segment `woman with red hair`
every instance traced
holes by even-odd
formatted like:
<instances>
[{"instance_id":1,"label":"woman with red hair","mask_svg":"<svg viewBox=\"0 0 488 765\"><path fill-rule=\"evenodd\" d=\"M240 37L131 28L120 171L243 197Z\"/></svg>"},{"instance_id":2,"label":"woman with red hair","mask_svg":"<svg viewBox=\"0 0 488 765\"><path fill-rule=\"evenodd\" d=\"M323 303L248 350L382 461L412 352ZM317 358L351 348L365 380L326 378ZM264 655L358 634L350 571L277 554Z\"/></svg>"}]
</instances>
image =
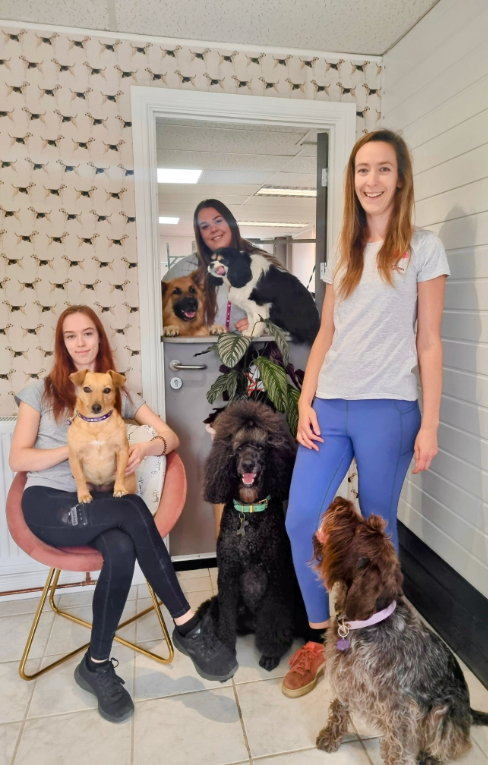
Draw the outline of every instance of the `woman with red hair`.
<instances>
[{"instance_id":1,"label":"woman with red hair","mask_svg":"<svg viewBox=\"0 0 488 765\"><path fill-rule=\"evenodd\" d=\"M34 534L48 544L57 547L92 546L102 554L104 562L93 597L93 622L90 647L75 672L76 683L97 697L100 715L111 722L121 722L133 715L134 705L110 659L111 646L130 589L136 560L159 598L164 602L175 622L173 641L178 649L192 659L198 673L207 679L223 681L229 679L238 668L234 655L223 646L192 611L181 589L164 542L144 501L137 494L114 498L109 486L92 490L93 502L85 504L78 503L75 481L69 466L67 441L68 417L73 413L76 397L75 385L68 379L71 373L85 369L94 372L106 372L115 366L108 339L99 318L90 307L73 305L62 313L57 323L53 367L48 377L24 388L16 396L19 412L11 446L10 463L12 471L26 471L28 476L22 504L25 521ZM114 405L124 419L135 419L138 423L152 426L158 434L150 442L131 445L127 474L133 473L145 456L166 454L179 446L179 437L146 405L140 395L122 388Z\"/></svg>"}]
</instances>

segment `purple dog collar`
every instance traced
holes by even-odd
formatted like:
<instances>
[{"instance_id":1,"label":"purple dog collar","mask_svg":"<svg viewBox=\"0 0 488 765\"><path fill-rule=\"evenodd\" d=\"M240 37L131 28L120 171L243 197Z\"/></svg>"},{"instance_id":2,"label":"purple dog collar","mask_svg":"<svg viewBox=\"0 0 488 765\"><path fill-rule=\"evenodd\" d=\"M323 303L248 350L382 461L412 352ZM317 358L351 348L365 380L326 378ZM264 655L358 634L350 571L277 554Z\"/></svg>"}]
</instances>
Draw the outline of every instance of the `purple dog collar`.
<instances>
[{"instance_id":1,"label":"purple dog collar","mask_svg":"<svg viewBox=\"0 0 488 765\"><path fill-rule=\"evenodd\" d=\"M393 601L388 607L374 614L367 620L346 621L342 619L338 629L339 638L336 642L336 646L341 652L346 650L351 646L347 636L351 630L359 629L377 624L385 620L395 611L396 605L396 601Z\"/></svg>"},{"instance_id":2,"label":"purple dog collar","mask_svg":"<svg viewBox=\"0 0 488 765\"><path fill-rule=\"evenodd\" d=\"M114 410L109 410L111 411L99 417L87 417L83 415L76 411L75 412L72 418L68 418L66 422L70 425L75 418L78 417L87 422L100 422L105 420L109 418L112 414Z\"/></svg>"}]
</instances>

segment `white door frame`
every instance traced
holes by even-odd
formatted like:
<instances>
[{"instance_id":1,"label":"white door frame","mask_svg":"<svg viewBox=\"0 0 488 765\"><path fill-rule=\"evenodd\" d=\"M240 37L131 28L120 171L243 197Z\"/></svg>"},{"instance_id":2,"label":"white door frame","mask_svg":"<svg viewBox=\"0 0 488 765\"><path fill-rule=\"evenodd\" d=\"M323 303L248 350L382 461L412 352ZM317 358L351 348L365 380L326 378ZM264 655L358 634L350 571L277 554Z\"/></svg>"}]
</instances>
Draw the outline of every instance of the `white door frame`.
<instances>
[{"instance_id":1,"label":"white door frame","mask_svg":"<svg viewBox=\"0 0 488 765\"><path fill-rule=\"evenodd\" d=\"M227 94L133 86L131 90L132 121L139 289L139 307L141 342L142 387L144 397L150 407L161 416L165 416L163 351L161 342L162 328L162 315L160 281L160 250L157 169L156 117L235 123L299 126L329 130L329 146L328 248L329 252L338 238L341 220L343 173L356 136L356 104Z\"/></svg>"}]
</instances>

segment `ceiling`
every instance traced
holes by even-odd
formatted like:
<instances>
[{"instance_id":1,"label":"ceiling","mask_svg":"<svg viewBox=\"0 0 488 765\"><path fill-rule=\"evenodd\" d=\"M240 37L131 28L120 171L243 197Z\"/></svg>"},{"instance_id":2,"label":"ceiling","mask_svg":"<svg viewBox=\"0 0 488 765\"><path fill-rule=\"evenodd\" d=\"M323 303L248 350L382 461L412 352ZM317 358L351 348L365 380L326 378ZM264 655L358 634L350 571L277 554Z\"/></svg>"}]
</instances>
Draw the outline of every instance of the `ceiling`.
<instances>
[{"instance_id":1,"label":"ceiling","mask_svg":"<svg viewBox=\"0 0 488 765\"><path fill-rule=\"evenodd\" d=\"M135 34L234 44L246 44L256 48L264 46L321 51L345 52L366 55L382 55L403 36L435 5L438 0L318 0L240 0L185 0L181 2L166 0L86 0L82 4L77 0L1 0L0 15L5 19Z\"/></svg>"},{"instance_id":2,"label":"ceiling","mask_svg":"<svg viewBox=\"0 0 488 765\"><path fill-rule=\"evenodd\" d=\"M302 227L240 226L242 236L271 238L277 235L294 235L315 224L315 198L254 196L262 186L292 187L316 189L316 132L308 129L282 126L255 126L158 118L156 126L158 167L204 170L197 184L158 184L160 215L180 217L177 225L161 225L160 230L163 235L194 236L192 223L194 210L200 201L209 198L216 198L228 205L238 222L249 221L271 223L299 223Z\"/></svg>"}]
</instances>

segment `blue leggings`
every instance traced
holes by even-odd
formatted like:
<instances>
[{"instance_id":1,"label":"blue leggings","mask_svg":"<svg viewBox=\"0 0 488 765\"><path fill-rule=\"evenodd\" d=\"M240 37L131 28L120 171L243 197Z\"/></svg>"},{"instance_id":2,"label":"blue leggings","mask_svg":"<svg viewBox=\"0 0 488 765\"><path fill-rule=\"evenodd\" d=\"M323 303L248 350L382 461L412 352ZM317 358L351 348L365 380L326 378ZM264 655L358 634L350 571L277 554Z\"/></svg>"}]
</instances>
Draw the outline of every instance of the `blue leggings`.
<instances>
[{"instance_id":1,"label":"blue leggings","mask_svg":"<svg viewBox=\"0 0 488 765\"><path fill-rule=\"evenodd\" d=\"M328 594L310 564L313 557L313 537L323 514L331 503L355 456L358 468L359 502L363 518L376 513L388 521L387 531L398 550L397 525L397 507L405 476L413 455L415 438L420 427L420 413L418 402L389 399L349 400L316 398L313 405L317 415L324 444L318 442L319 452L299 445L291 486L286 525L291 544L294 564L310 623L322 623L330 617Z\"/></svg>"}]
</instances>

